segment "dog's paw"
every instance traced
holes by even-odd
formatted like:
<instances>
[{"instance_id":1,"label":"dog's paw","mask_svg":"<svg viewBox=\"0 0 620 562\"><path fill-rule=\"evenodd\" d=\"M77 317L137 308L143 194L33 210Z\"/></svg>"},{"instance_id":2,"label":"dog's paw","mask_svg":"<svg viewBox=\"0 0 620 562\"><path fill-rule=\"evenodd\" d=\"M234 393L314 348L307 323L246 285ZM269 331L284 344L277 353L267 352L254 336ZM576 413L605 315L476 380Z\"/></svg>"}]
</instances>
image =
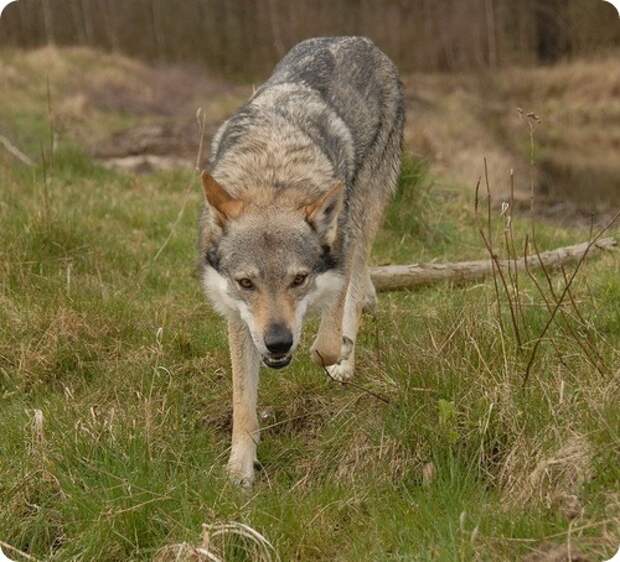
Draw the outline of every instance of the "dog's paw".
<instances>
[{"instance_id":1,"label":"dog's paw","mask_svg":"<svg viewBox=\"0 0 620 562\"><path fill-rule=\"evenodd\" d=\"M347 382L353 377L354 373L354 361L349 359L347 360L342 360L337 363L326 368L333 379L339 382Z\"/></svg>"},{"instance_id":2,"label":"dog's paw","mask_svg":"<svg viewBox=\"0 0 620 562\"><path fill-rule=\"evenodd\" d=\"M354 342L349 338L345 336L342 341L340 360L336 363L327 367L327 371L331 377L339 382L345 382L349 380L353 377L355 368L354 353Z\"/></svg>"},{"instance_id":3,"label":"dog's paw","mask_svg":"<svg viewBox=\"0 0 620 562\"><path fill-rule=\"evenodd\" d=\"M244 489L249 489L253 486L255 479L254 468L248 469L245 467L234 465L229 463L227 467L228 477L232 484Z\"/></svg>"},{"instance_id":4,"label":"dog's paw","mask_svg":"<svg viewBox=\"0 0 620 562\"><path fill-rule=\"evenodd\" d=\"M255 465L256 461L255 452L249 448L243 449L234 447L227 465L227 470L230 481L235 485L245 489L251 488L255 479Z\"/></svg>"}]
</instances>

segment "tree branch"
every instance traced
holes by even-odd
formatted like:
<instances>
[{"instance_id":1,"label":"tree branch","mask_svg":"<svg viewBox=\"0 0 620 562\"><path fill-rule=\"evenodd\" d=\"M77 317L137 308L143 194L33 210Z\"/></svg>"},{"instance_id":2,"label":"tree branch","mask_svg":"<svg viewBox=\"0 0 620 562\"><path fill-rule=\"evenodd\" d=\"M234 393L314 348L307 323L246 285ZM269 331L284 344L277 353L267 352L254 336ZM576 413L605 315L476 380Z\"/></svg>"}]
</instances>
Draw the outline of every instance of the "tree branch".
<instances>
[{"instance_id":1,"label":"tree branch","mask_svg":"<svg viewBox=\"0 0 620 562\"><path fill-rule=\"evenodd\" d=\"M34 166L34 162L5 137L0 134L0 144L14 157L24 164L30 167Z\"/></svg>"},{"instance_id":2,"label":"tree branch","mask_svg":"<svg viewBox=\"0 0 620 562\"><path fill-rule=\"evenodd\" d=\"M377 291L389 291L407 289L443 281L450 281L458 283L481 280L493 274L493 263L491 259L485 260L457 262L402 265L394 265L374 267L370 270L371 278ZM549 269L559 268L565 264L579 261L585 254L592 255L598 251L610 250L618 244L614 238L601 238L588 250L589 242L578 244L540 253L540 261L530 261L528 266L532 269L542 264ZM510 265L520 271L525 270L525 264L524 259L511 261ZM510 260L498 260L498 265L503 268L508 268Z\"/></svg>"}]
</instances>

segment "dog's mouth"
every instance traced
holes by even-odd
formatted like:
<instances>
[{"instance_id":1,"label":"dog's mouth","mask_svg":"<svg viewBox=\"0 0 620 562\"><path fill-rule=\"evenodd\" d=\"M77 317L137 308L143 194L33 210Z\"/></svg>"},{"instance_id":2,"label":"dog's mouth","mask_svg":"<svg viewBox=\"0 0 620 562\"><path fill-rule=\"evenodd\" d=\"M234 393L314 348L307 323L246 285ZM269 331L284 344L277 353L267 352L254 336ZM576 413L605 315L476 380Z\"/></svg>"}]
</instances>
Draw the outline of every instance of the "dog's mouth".
<instances>
[{"instance_id":1,"label":"dog's mouth","mask_svg":"<svg viewBox=\"0 0 620 562\"><path fill-rule=\"evenodd\" d=\"M275 369L280 369L285 367L291 362L292 358L292 353L285 353L287 354L282 354L274 355L276 354L264 355L262 358L264 365L270 368Z\"/></svg>"}]
</instances>

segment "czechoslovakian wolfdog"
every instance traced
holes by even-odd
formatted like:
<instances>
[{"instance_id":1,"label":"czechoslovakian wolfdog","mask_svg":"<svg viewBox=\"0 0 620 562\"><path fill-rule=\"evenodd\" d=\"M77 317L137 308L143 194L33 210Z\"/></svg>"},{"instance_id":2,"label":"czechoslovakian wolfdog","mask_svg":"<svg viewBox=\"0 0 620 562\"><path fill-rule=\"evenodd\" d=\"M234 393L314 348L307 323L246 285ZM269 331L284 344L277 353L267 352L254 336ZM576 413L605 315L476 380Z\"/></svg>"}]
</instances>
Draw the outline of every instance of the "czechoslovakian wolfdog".
<instances>
[{"instance_id":1,"label":"czechoslovakian wolfdog","mask_svg":"<svg viewBox=\"0 0 620 562\"><path fill-rule=\"evenodd\" d=\"M322 311L319 330L311 349L312 358L338 380L348 380L354 373L355 344L362 308L375 304L376 296L367 265L370 248L384 210L396 186L399 172L404 113L401 85L396 67L371 41L361 36L307 39L293 48L277 65L271 77L254 94L251 99L220 127L212 140L208 170L201 174L206 200L200 231L203 288L216 310L227 318L233 382L233 416L232 447L227 469L233 481L247 487L253 482L259 429L256 411L259 364L275 369L287 367L300 340L304 315L313 304Z\"/></svg>"}]
</instances>

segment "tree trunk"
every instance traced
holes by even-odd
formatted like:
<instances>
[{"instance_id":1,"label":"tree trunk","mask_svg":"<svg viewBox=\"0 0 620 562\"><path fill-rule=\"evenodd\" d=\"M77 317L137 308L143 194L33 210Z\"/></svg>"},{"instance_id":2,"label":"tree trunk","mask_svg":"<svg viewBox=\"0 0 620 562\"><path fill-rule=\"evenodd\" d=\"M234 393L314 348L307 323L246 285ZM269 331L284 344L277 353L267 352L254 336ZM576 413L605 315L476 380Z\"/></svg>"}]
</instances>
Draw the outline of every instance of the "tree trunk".
<instances>
[{"instance_id":1,"label":"tree trunk","mask_svg":"<svg viewBox=\"0 0 620 562\"><path fill-rule=\"evenodd\" d=\"M50 0L42 0L43 7L44 25L46 40L48 45L55 45L55 38L53 24L53 20L52 11L50 5Z\"/></svg>"}]
</instances>

